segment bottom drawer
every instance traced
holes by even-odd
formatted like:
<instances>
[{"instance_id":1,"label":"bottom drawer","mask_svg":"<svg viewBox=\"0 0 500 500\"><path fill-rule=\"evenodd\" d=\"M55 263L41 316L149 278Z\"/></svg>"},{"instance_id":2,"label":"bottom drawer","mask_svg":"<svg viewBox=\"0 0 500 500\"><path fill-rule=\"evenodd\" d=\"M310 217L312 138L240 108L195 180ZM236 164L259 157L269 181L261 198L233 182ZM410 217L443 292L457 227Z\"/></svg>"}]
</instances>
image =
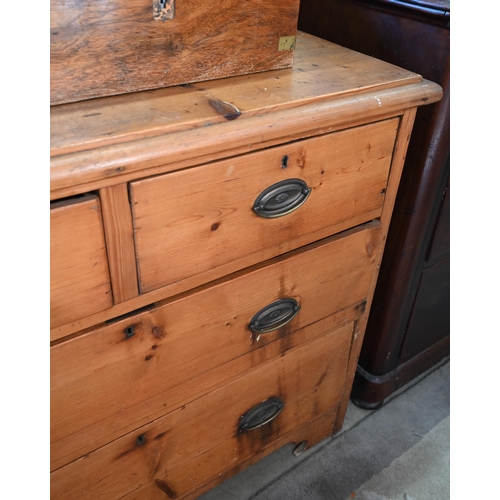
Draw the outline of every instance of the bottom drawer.
<instances>
[{"instance_id":1,"label":"bottom drawer","mask_svg":"<svg viewBox=\"0 0 500 500\"><path fill-rule=\"evenodd\" d=\"M350 323L313 341L288 351L278 358L263 364L216 390L176 410L53 472L51 476L52 499L151 499L183 498L195 491L199 493L239 470L239 466L250 463L253 457L261 457L301 435L300 430L315 425L312 437L304 436L311 442L316 442L328 436L332 431L336 412L342 398L353 327ZM262 407L254 407L271 398L279 398L283 406L277 415L265 412L262 418L268 422L254 429L245 429L240 418L254 408L258 414Z\"/></svg>"}]
</instances>

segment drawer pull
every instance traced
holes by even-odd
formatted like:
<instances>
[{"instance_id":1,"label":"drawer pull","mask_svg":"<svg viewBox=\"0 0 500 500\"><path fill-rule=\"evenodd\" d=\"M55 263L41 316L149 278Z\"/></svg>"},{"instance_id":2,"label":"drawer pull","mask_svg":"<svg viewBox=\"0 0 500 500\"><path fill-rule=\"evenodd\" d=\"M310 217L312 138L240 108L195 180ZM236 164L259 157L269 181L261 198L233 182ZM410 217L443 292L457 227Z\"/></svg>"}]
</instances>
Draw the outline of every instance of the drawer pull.
<instances>
[{"instance_id":1,"label":"drawer pull","mask_svg":"<svg viewBox=\"0 0 500 500\"><path fill-rule=\"evenodd\" d=\"M264 425L277 417L284 407L283 401L276 397L272 397L267 400L257 405L248 411L242 416L241 415L238 430L241 431L247 431L255 429Z\"/></svg>"},{"instance_id":2,"label":"drawer pull","mask_svg":"<svg viewBox=\"0 0 500 500\"><path fill-rule=\"evenodd\" d=\"M252 332L260 334L267 333L282 327L292 320L300 310L300 306L296 300L291 298L286 298L284 299L280 299L269 304L257 312L250 321L249 327Z\"/></svg>"},{"instance_id":3,"label":"drawer pull","mask_svg":"<svg viewBox=\"0 0 500 500\"><path fill-rule=\"evenodd\" d=\"M265 218L274 218L286 215L296 210L306 201L312 191L303 180L294 178L281 181L270 186L263 191L256 199L252 208L258 216Z\"/></svg>"}]
</instances>

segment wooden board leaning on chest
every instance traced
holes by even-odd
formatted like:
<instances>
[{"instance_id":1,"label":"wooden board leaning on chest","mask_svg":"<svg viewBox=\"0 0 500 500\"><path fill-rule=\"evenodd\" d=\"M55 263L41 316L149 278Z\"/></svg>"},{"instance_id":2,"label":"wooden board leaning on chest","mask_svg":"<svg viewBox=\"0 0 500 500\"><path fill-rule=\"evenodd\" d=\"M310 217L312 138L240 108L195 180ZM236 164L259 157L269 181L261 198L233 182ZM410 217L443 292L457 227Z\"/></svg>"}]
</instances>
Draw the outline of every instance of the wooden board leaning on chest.
<instances>
[{"instance_id":1,"label":"wooden board leaning on chest","mask_svg":"<svg viewBox=\"0 0 500 500\"><path fill-rule=\"evenodd\" d=\"M52 419L52 465L54 498L61 498L83 481L81 459L95 472L105 466L107 453L128 453L127 439L156 432L151 424L158 419L158 436L167 430L179 407L194 412L228 398L253 373L257 379L277 370L279 356L288 355L281 370L306 355L313 365L337 359L336 370L329 376L307 372L303 394L280 388L291 398L287 408L299 397L306 401L302 424L294 430L288 424L287 409L275 421L281 432L256 441L244 454L228 457L230 466L206 470L193 488L198 494L217 483L219 473L230 474L287 442L306 435L311 444L342 426L397 188L417 107L440 100L441 88L415 74L299 32L294 67L289 69L52 107L51 114L51 216L52 270L51 289L52 393L55 398ZM260 337L246 334L251 309L224 308L241 290L258 290L266 270L272 270L266 300L279 299L285 292L296 299L302 309L286 327ZM206 373L197 365L196 377L187 381L189 359L176 359L180 397L174 384L142 398L137 396L148 387L147 380L161 373L162 345L171 345L185 357L203 356L210 351L183 340L191 330L221 332L223 323L236 338L214 352ZM305 182L311 194L303 206L284 218L258 219L251 205L264 187L289 177ZM152 498L177 488L177 497L189 498L189 478L164 479L162 468L142 465L146 484L119 477L109 485L116 498L135 491ZM102 390L111 398L115 376L136 379L133 391L122 391L124 413L118 419L110 407L100 428L99 401L85 406L85 394L100 393L98 373L102 373ZM314 405L309 384L329 384L332 399L322 395ZM182 318L205 307L206 323L195 324ZM157 401L170 390L169 403L145 410L144 401ZM169 458L168 470L196 462ZM326 358L312 353L324 342L329 342ZM143 365L123 362L129 355L141 356ZM341 292L315 284L341 282ZM181 315L178 328L168 318L172 311ZM163 226L168 226L173 238L162 239ZM69 372L81 362L87 370L76 370L70 381ZM132 464L154 445L140 442L145 446ZM311 259L321 267L307 271ZM293 266L302 269L302 278L292 272ZM113 349L115 334L122 355ZM171 262L161 253L170 247ZM239 346L238 331L247 339ZM150 338L142 348L136 340ZM335 341L325 340L333 329Z\"/></svg>"}]
</instances>

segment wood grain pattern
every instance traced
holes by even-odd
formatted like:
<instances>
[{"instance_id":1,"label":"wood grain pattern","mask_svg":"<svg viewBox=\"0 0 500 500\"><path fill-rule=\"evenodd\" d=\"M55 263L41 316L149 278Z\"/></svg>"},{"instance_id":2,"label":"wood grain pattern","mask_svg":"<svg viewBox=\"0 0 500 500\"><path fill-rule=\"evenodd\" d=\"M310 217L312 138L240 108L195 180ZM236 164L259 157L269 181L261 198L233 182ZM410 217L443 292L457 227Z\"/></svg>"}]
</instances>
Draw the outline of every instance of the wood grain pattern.
<instances>
[{"instance_id":1,"label":"wood grain pattern","mask_svg":"<svg viewBox=\"0 0 500 500\"><path fill-rule=\"evenodd\" d=\"M105 246L99 197L90 195L51 204L50 219L50 275L51 279L50 300L51 328L94 314L112 307L113 300L111 292L108 263Z\"/></svg>"},{"instance_id":2,"label":"wood grain pattern","mask_svg":"<svg viewBox=\"0 0 500 500\"><path fill-rule=\"evenodd\" d=\"M220 276L234 271L235 264L231 261L226 264L202 274L193 276L181 281L140 295L122 303L115 304L111 310L104 311L51 329L50 334L51 342L57 342L78 332L83 332L96 325L128 313L134 310L149 306L168 297L180 294L189 289L201 287L208 281L217 280L216 276ZM360 216L350 220L354 228L368 219L375 219L381 211L377 209L370 214L364 213ZM240 259L238 268L244 268L250 266L255 262L253 254L248 257ZM262 261L272 258L275 253L275 248L262 248L261 257ZM331 233L336 234L346 227L344 222L330 227Z\"/></svg>"},{"instance_id":3,"label":"wood grain pattern","mask_svg":"<svg viewBox=\"0 0 500 500\"><path fill-rule=\"evenodd\" d=\"M305 439L317 442L342 426L417 105L431 104L441 98L441 88L417 75L301 33L306 51L292 68L178 87L52 106L51 199L99 191L103 198L103 214L116 304L53 326L51 354L51 466L52 498L193 499L207 489L290 440ZM303 178L313 190L303 207L280 219L259 219L251 209L256 198L267 186L287 178ZM276 299L291 296L302 306L290 324L258 338L247 327L253 313ZM285 408L276 419L248 435L237 430L241 414L273 395L285 400ZM102 0L69 0L61 18L91 4L79 20L111 25L113 9L102 13ZM116 23L126 22L142 0L127 0L114 10L126 13ZM61 40L78 39L82 33L61 30ZM99 214L101 247L104 252L103 223ZM78 19L65 19L60 25L78 24ZM235 0L223 0L220 9Z\"/></svg>"},{"instance_id":4,"label":"wood grain pattern","mask_svg":"<svg viewBox=\"0 0 500 500\"><path fill-rule=\"evenodd\" d=\"M331 435L332 425L335 418L335 408L333 410L311 420L305 425L280 436L270 443L263 446L252 455L242 460L232 464L230 469L225 469L217 476L211 480L209 480L192 492L183 496L181 500L194 500L204 493L242 470L273 452L288 444L293 443L297 444L304 440L308 442L310 446L313 446L321 441ZM123 497L123 500L143 500L148 497L148 500L166 500L165 493L160 490L155 482L151 482Z\"/></svg>"},{"instance_id":5,"label":"wood grain pattern","mask_svg":"<svg viewBox=\"0 0 500 500\"><path fill-rule=\"evenodd\" d=\"M237 121L246 118L296 108L308 103L320 102L350 95L361 95L369 91L380 91L423 81L421 76L334 44L328 43L301 32L298 37L293 68L212 81L86 101L52 107L50 113L51 157L73 152L191 129L200 128L228 121L210 103L214 100L227 102L238 108L241 114Z\"/></svg>"},{"instance_id":6,"label":"wood grain pattern","mask_svg":"<svg viewBox=\"0 0 500 500\"><path fill-rule=\"evenodd\" d=\"M353 226L353 220L364 222L379 215L383 203L393 147L399 119L387 121L300 142L209 165L132 183L130 187L139 275L140 291L146 292L174 283L178 289L182 280L195 275L209 274L213 278L241 268L241 260L253 264L261 260L265 249L270 257L330 235L334 225L337 231ZM304 205L291 214L273 219L258 217L252 209L255 200L262 191L275 183L292 178L301 178L313 190ZM282 158L288 156L287 168L282 168Z\"/></svg>"},{"instance_id":7,"label":"wood grain pattern","mask_svg":"<svg viewBox=\"0 0 500 500\"><path fill-rule=\"evenodd\" d=\"M217 3L197 0L176 0L175 18L162 22L154 19L152 0L129 0L125 3L118 0L51 0L51 105L108 95L112 95L237 75L290 67L293 61L294 50L279 51L279 37L297 35L299 0L254 0L250 2L235 0L224 0Z\"/></svg>"},{"instance_id":8,"label":"wood grain pattern","mask_svg":"<svg viewBox=\"0 0 500 500\"><path fill-rule=\"evenodd\" d=\"M352 331L352 323L298 348L290 350L277 359L261 365L247 374L159 419L52 473L51 483L53 499L72 498L118 498L147 484L160 479L179 498L215 478L223 471L259 452L277 438L305 425L311 420L325 414L331 415L340 402ZM253 406L275 395L284 401L285 407L275 420L256 430L243 433L236 431L240 417Z\"/></svg>"},{"instance_id":9,"label":"wood grain pattern","mask_svg":"<svg viewBox=\"0 0 500 500\"><path fill-rule=\"evenodd\" d=\"M341 97L324 102L314 102L299 108L291 108L276 114L270 113L219 123L206 122L206 127L192 129L105 146L87 151L52 157L51 162L51 200L143 177L176 170L190 166L257 150L300 139L355 126L400 115L405 106L419 106L440 100L441 94L440 87L428 81L397 88L370 92L356 96Z\"/></svg>"},{"instance_id":10,"label":"wood grain pattern","mask_svg":"<svg viewBox=\"0 0 500 500\"><path fill-rule=\"evenodd\" d=\"M331 238L326 244L318 245L267 265L151 310L122 320L51 348L52 375L51 382L51 467L56 468L184 404L256 365L308 340L356 319L364 310L364 303L371 283L373 254L378 245L382 226L373 222L364 230L353 230L345 236ZM249 331L248 324L255 313L271 302L284 297L295 298L302 308L291 322L276 331L258 336ZM133 328L134 336L126 338L126 328ZM310 261L316 262L314 267L307 266Z\"/></svg>"},{"instance_id":11,"label":"wood grain pattern","mask_svg":"<svg viewBox=\"0 0 500 500\"><path fill-rule=\"evenodd\" d=\"M114 303L119 303L137 296L139 292L138 287L131 212L128 196L128 184L120 184L115 186L101 189L99 194L101 199L107 251L109 258L111 281L113 291Z\"/></svg>"}]
</instances>

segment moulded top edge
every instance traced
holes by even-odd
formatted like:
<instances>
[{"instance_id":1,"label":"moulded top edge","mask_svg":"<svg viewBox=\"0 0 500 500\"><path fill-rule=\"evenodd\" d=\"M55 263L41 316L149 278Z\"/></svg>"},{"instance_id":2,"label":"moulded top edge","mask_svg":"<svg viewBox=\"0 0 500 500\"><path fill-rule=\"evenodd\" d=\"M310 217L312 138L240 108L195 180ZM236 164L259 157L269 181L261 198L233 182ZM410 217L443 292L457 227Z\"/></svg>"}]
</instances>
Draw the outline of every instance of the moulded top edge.
<instances>
[{"instance_id":1,"label":"moulded top edge","mask_svg":"<svg viewBox=\"0 0 500 500\"><path fill-rule=\"evenodd\" d=\"M249 117L302 106L306 104L360 94L374 90L398 87L421 81L420 75L299 31L296 46L293 66L290 68L172 87L96 99L51 107L51 156L57 156L180 131L199 128L232 120L240 121Z\"/></svg>"}]
</instances>

